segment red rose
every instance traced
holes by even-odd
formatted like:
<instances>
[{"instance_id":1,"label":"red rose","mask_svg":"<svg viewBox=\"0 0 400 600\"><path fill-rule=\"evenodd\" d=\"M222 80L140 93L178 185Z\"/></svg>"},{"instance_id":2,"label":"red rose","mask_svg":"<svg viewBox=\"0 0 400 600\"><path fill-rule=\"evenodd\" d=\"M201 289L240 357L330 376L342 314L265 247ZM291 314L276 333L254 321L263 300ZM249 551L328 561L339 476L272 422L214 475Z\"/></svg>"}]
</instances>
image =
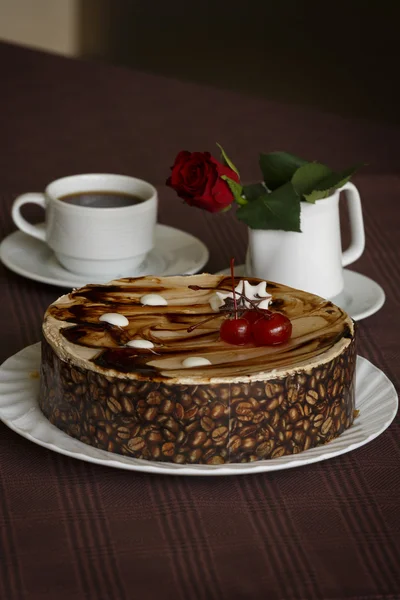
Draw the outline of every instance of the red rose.
<instances>
[{"instance_id":1,"label":"red rose","mask_svg":"<svg viewBox=\"0 0 400 600\"><path fill-rule=\"evenodd\" d=\"M165 183L174 189L177 193L187 204L201 208L213 213L218 212L230 205L233 201L234 197L227 183L220 176L226 176L239 183L239 178L236 172L214 159L209 152L195 152L181 151L177 156L173 166L171 175Z\"/></svg>"}]
</instances>

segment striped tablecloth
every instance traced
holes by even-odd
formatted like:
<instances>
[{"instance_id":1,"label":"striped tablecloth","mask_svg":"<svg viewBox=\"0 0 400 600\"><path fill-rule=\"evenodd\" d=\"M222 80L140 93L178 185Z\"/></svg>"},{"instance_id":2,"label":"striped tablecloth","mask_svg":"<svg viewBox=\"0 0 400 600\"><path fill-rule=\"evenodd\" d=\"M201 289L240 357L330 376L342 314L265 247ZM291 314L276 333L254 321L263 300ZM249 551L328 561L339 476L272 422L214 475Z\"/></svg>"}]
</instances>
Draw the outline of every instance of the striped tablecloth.
<instances>
[{"instance_id":1,"label":"striped tablecloth","mask_svg":"<svg viewBox=\"0 0 400 600\"><path fill-rule=\"evenodd\" d=\"M210 600L262 599L275 600L398 600L400 596L400 480L399 419L386 432L364 448L331 460L299 469L243 477L178 478L121 471L69 459L26 441L0 423L0 598L6 600L129 600L133 599ZM215 140L223 144L241 168L242 176L250 181L258 176L257 153L281 148L338 167L362 160L369 164L355 179L363 199L367 244L363 257L351 268L378 281L386 291L387 302L377 314L359 323L359 352L383 370L399 386L400 187L399 131L386 126L353 120L127 70L69 60L0 43L0 127L2 147L0 162L0 239L14 230L9 211L13 198L24 191L41 191L47 182L62 175L83 172L116 172L140 176L157 185L160 195L160 222L191 231L210 247L209 272L226 267L231 256L243 263L247 231L228 215L216 217L184 206L164 184L171 163L178 150L213 150ZM1 266L0 359L4 359L39 339L43 312L62 290L21 278Z\"/></svg>"}]
</instances>

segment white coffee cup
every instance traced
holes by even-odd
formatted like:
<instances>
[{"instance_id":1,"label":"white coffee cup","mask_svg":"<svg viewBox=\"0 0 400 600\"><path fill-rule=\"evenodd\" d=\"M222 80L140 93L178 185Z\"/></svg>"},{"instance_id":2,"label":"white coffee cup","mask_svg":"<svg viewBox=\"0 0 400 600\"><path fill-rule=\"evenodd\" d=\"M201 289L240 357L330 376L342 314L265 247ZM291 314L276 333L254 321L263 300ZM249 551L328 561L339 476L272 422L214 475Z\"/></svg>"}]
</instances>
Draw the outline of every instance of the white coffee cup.
<instances>
[{"instance_id":1,"label":"white coffee cup","mask_svg":"<svg viewBox=\"0 0 400 600\"><path fill-rule=\"evenodd\" d=\"M147 182L130 176L111 174L81 174L65 177L51 182L46 188L44 193L28 193L17 197L12 206L12 217L17 227L24 232L47 243L62 266L72 272L90 277L95 276L111 277L128 274L133 275L154 245L154 232L156 223L158 198L156 189ZM101 207L76 205L61 199L68 196L87 192L112 193L119 195L139 197L142 201L125 206ZM45 209L46 215L45 227L29 223L21 214L20 210L23 205L30 203L37 204Z\"/></svg>"},{"instance_id":2,"label":"white coffee cup","mask_svg":"<svg viewBox=\"0 0 400 600\"><path fill-rule=\"evenodd\" d=\"M255 277L277 282L331 299L339 297L343 291L343 268L358 259L364 251L365 239L360 195L356 187L351 182L347 184L327 198L319 200L314 204L301 201L301 233L276 230L249 230L249 243L246 261L246 273ZM343 192L347 200L351 230L351 242L349 247L342 253L339 211L339 192Z\"/></svg>"}]
</instances>

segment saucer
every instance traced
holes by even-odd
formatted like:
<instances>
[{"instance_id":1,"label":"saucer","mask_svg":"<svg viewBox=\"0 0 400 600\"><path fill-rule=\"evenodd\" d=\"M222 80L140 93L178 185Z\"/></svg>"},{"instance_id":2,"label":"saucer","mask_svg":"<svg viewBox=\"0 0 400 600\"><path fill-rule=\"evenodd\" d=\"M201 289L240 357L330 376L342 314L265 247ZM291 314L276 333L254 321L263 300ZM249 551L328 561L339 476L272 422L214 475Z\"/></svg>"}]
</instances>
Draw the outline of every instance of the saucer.
<instances>
[{"instance_id":1,"label":"saucer","mask_svg":"<svg viewBox=\"0 0 400 600\"><path fill-rule=\"evenodd\" d=\"M108 276L103 279L98 277L92 278L67 271L59 264L50 248L43 242L20 231L16 231L5 238L0 245L0 259L6 267L20 275L38 281L65 288L80 287L88 283L106 283L112 278ZM163 276L185 274L193 274L201 270L208 261L209 253L205 244L191 234L169 226L157 224L155 231L155 246L137 271L132 276L158 275ZM127 277L130 273L123 273L114 277Z\"/></svg>"},{"instance_id":2,"label":"saucer","mask_svg":"<svg viewBox=\"0 0 400 600\"><path fill-rule=\"evenodd\" d=\"M285 456L271 460L262 460L249 463L236 463L221 465L202 465L180 464L148 461L111 453L91 446L69 436L52 425L41 412L38 402L39 395L40 343L27 347L5 361L0 368L0 419L16 433L38 445L73 458L110 467L148 473L174 475L220 476L261 473L303 466L336 457L359 448L375 439L388 428L397 413L398 403L396 390L385 374L367 360L357 356L357 373L355 385L356 407L360 412L353 425L328 444L316 447L298 454Z\"/></svg>"},{"instance_id":3,"label":"saucer","mask_svg":"<svg viewBox=\"0 0 400 600\"><path fill-rule=\"evenodd\" d=\"M380 285L368 277L359 273L346 269L343 270L344 284L344 291L340 296L333 300L335 304L347 312L356 321L363 319L372 315L381 309L385 301L385 293ZM245 269L245 265L238 265L235 269L235 274L242 277L246 276ZM230 271L228 268L218 272L218 274L224 274L228 275Z\"/></svg>"}]
</instances>

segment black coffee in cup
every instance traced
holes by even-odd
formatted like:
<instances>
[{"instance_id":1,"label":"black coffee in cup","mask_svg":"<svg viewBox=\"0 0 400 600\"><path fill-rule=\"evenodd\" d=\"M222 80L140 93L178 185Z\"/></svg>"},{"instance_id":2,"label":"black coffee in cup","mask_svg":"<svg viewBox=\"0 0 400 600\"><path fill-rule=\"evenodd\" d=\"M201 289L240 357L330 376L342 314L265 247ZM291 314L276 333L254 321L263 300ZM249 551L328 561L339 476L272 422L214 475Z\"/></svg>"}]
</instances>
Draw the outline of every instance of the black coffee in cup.
<instances>
[{"instance_id":1,"label":"black coffee in cup","mask_svg":"<svg viewBox=\"0 0 400 600\"><path fill-rule=\"evenodd\" d=\"M124 275L134 276L155 245L155 229L157 217L157 190L146 181L125 175L88 173L64 177L49 183L44 193L25 194L15 199L12 210L13 220L21 230L47 244L61 265L70 272L85 276L86 281L108 281ZM26 203L33 203L43 207L46 212L45 226L34 225L22 217L20 209Z\"/></svg>"},{"instance_id":2,"label":"black coffee in cup","mask_svg":"<svg viewBox=\"0 0 400 600\"><path fill-rule=\"evenodd\" d=\"M114 191L89 191L69 194L62 196L59 199L65 203L84 207L97 208L120 208L138 204L144 201L141 197L131 194Z\"/></svg>"}]
</instances>

